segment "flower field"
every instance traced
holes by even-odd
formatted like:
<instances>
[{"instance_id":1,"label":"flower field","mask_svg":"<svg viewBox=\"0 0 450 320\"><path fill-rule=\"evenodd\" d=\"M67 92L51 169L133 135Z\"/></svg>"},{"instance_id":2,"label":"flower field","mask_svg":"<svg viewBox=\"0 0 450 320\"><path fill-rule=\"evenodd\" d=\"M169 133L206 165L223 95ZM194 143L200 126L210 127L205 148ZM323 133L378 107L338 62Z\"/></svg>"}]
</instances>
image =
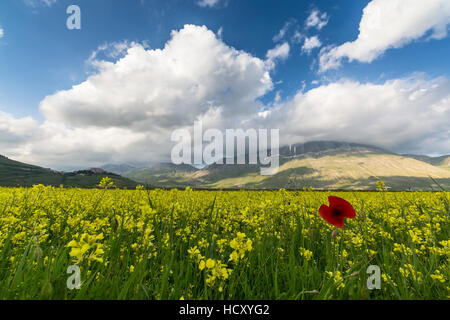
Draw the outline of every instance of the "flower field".
<instances>
[{"instance_id":1,"label":"flower field","mask_svg":"<svg viewBox=\"0 0 450 320\"><path fill-rule=\"evenodd\" d=\"M450 244L450 193L391 193L383 191L369 193L297 191L242 191L144 190L119 190L103 183L103 189L86 190L36 186L32 188L0 188L0 299L289 299L450 299L449 266ZM338 231L321 217L318 209L328 202L328 196L338 196L350 202L356 211L356 218L345 220L345 228ZM381 269L381 289L369 290L367 268L374 265ZM68 289L68 267L77 265L81 273L81 286L72 290Z\"/></svg>"}]
</instances>

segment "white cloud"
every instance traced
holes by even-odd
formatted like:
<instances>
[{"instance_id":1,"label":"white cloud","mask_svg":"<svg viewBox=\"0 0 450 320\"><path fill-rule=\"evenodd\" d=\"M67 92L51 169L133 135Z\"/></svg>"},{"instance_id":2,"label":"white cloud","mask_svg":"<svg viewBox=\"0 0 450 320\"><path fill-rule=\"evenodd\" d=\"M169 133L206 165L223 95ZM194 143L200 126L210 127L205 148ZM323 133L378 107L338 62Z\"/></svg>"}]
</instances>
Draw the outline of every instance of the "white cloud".
<instances>
[{"instance_id":1,"label":"white cloud","mask_svg":"<svg viewBox=\"0 0 450 320\"><path fill-rule=\"evenodd\" d=\"M198 2L197 0L197 5L199 5L201 7L214 7L218 5L223 1L221 0L199 0Z\"/></svg>"},{"instance_id":2,"label":"white cloud","mask_svg":"<svg viewBox=\"0 0 450 320\"><path fill-rule=\"evenodd\" d=\"M226 117L252 112L256 106L255 100L272 88L272 82L264 61L225 45L213 32L204 27L186 25L182 30L172 32L172 37L163 49L148 50L136 43L131 44L124 57L116 62L101 61L95 63L98 72L79 85L74 86L71 90L61 91L47 97L41 102L40 109L47 119L57 122L64 122L74 126L116 127L131 128L141 131L151 127L168 128L181 125L192 124L195 118L215 108L220 108ZM283 55L285 51L273 52L273 59Z\"/></svg>"},{"instance_id":3,"label":"white cloud","mask_svg":"<svg viewBox=\"0 0 450 320\"><path fill-rule=\"evenodd\" d=\"M106 43L98 47L91 55L90 59L91 61L97 58L97 56L101 53L105 53L108 58L116 59L126 54L127 50L131 47L136 45L136 43L125 40L125 41L118 42Z\"/></svg>"},{"instance_id":4,"label":"white cloud","mask_svg":"<svg viewBox=\"0 0 450 320\"><path fill-rule=\"evenodd\" d=\"M223 128L234 127L257 114L259 110L258 99L271 90L273 86L266 61L260 59L226 45L211 31L205 27L186 25L182 30L172 32L171 38L162 49L147 49L138 43L128 43L125 50L123 44L101 46L89 61L96 71L87 80L68 90L60 91L45 98L40 105L41 112L46 118L33 135L40 137L39 141L24 138L23 150L28 150L21 155L10 148L3 148L23 160L29 160L42 165L53 167L68 163L78 166L92 166L111 161L136 161L145 162L161 160L168 155L173 144L170 140L172 130L180 128L192 128L195 119L204 119L210 127ZM99 52L105 53L115 61L98 60ZM283 58L282 49L279 54L270 55L274 59ZM119 53L119 57L114 59L115 53Z\"/></svg>"},{"instance_id":5,"label":"white cloud","mask_svg":"<svg viewBox=\"0 0 450 320\"><path fill-rule=\"evenodd\" d=\"M415 74L408 78L394 79L379 84L373 83L363 83L345 79L306 91L300 91L292 99L283 101L281 95L277 92L273 108L264 110L251 107L249 111L234 117L230 115L225 119L223 109L211 108L197 117L210 127L221 129L228 128L280 128L281 140L282 144L295 143L316 140L337 140L377 145L403 153L442 154L450 153L450 129L447 122L450 117L450 80L446 78L426 79L424 75ZM172 130L155 124L147 127L95 126L71 126L59 121L46 121L40 125L30 118L16 119L9 115L0 112L1 151L17 159L46 166L60 168L63 163L81 167L87 167L99 165L109 162L133 162L167 161L172 145L169 139ZM192 128L193 123L182 122L177 123L176 128ZM189 111L180 108L179 113L191 117ZM133 111L131 107L129 111L123 110L124 116ZM114 94L115 86L110 90Z\"/></svg>"},{"instance_id":6,"label":"white cloud","mask_svg":"<svg viewBox=\"0 0 450 320\"><path fill-rule=\"evenodd\" d=\"M4 35L4 29L0 27L0 37L1 39Z\"/></svg>"},{"instance_id":7,"label":"white cloud","mask_svg":"<svg viewBox=\"0 0 450 320\"><path fill-rule=\"evenodd\" d=\"M272 38L273 42L277 43L283 41L281 40L289 39L292 45L299 44L305 36L301 32L300 34L298 22L296 19L290 18L292 19L287 20L284 25L282 29L280 29L278 33Z\"/></svg>"},{"instance_id":8,"label":"white cloud","mask_svg":"<svg viewBox=\"0 0 450 320\"><path fill-rule=\"evenodd\" d=\"M30 117L16 119L11 115L0 111L0 150L4 150L7 151L8 155L18 157L30 154L26 144L31 144L37 137L39 133L38 123Z\"/></svg>"},{"instance_id":9,"label":"white cloud","mask_svg":"<svg viewBox=\"0 0 450 320\"><path fill-rule=\"evenodd\" d=\"M321 13L318 9L314 9L309 16L305 22L306 28L315 28L318 30L320 30L328 24L329 20L329 18L326 12Z\"/></svg>"},{"instance_id":10,"label":"white cloud","mask_svg":"<svg viewBox=\"0 0 450 320\"><path fill-rule=\"evenodd\" d=\"M318 36L313 36L311 37L306 37L304 43L302 47L302 52L304 52L308 54L310 54L314 48L315 49L321 47L322 44Z\"/></svg>"},{"instance_id":11,"label":"white cloud","mask_svg":"<svg viewBox=\"0 0 450 320\"><path fill-rule=\"evenodd\" d=\"M326 49L321 52L320 59L320 71L323 72L329 69L338 68L341 64L343 58L347 58L351 61L356 60L360 62L370 63L390 48L399 48L409 43L414 40L419 39L427 35L429 39L441 39L446 37L448 32L448 25L450 22L450 1L446 0L431 0L427 1L419 0L372 0L364 9L359 28L359 37L354 41L345 43L339 46Z\"/></svg>"},{"instance_id":12,"label":"white cloud","mask_svg":"<svg viewBox=\"0 0 450 320\"><path fill-rule=\"evenodd\" d=\"M43 6L50 7L58 1L56 0L23 0L23 1L26 5L34 8L36 7Z\"/></svg>"},{"instance_id":13,"label":"white cloud","mask_svg":"<svg viewBox=\"0 0 450 320\"><path fill-rule=\"evenodd\" d=\"M267 60L267 64L269 67L269 69L271 69L275 66L276 60L286 60L289 56L290 50L290 46L288 42L284 42L283 44L278 44L275 48L268 50L267 54L266 55Z\"/></svg>"},{"instance_id":14,"label":"white cloud","mask_svg":"<svg viewBox=\"0 0 450 320\"><path fill-rule=\"evenodd\" d=\"M281 128L282 144L327 139L374 144L401 152L450 153L450 129L447 122L450 117L450 80L446 78L428 79L423 75L417 74L405 79L393 79L380 84L344 80L316 87L308 91L300 90L293 99L284 100L278 91L270 108L264 107L258 100L274 88L269 71L276 61L289 57L289 43L281 44L269 51L265 61L228 46L206 27L187 25L181 30L172 32L171 38L162 49L150 49L136 43L127 43L126 48L121 45L104 46L106 55L117 52L121 53L110 58L114 61L99 60L98 54L90 61L96 69L94 74L69 90L61 91L46 97L39 106L45 119L42 124L29 117L17 119L0 111L0 150L5 154L19 160L53 168L63 168L68 164L77 167L92 167L106 163L168 161L173 143L169 140L173 130L183 128L191 129L195 120L202 119L206 127L222 130L226 128Z\"/></svg>"},{"instance_id":15,"label":"white cloud","mask_svg":"<svg viewBox=\"0 0 450 320\"><path fill-rule=\"evenodd\" d=\"M450 117L450 80L446 78L440 78L428 80L422 75L416 74L408 78L391 80L381 84L369 83L361 83L356 81L344 80L315 88L305 92L299 92L294 98L275 109L264 120L265 125L281 128L282 139L283 143L295 143L314 140L339 140L379 145L399 152L438 153L450 153L450 128L448 124Z\"/></svg>"},{"instance_id":16,"label":"white cloud","mask_svg":"<svg viewBox=\"0 0 450 320\"><path fill-rule=\"evenodd\" d=\"M24 137L28 139L29 137L33 136L33 132L38 126L36 121L30 117L28 117L17 119L6 113L0 111L0 121L1 143L15 142L19 142Z\"/></svg>"},{"instance_id":17,"label":"white cloud","mask_svg":"<svg viewBox=\"0 0 450 320\"><path fill-rule=\"evenodd\" d=\"M297 20L293 19L289 19L284 25L282 29L273 37L273 41L275 42L279 42L285 38L291 27L295 26L297 24Z\"/></svg>"}]
</instances>

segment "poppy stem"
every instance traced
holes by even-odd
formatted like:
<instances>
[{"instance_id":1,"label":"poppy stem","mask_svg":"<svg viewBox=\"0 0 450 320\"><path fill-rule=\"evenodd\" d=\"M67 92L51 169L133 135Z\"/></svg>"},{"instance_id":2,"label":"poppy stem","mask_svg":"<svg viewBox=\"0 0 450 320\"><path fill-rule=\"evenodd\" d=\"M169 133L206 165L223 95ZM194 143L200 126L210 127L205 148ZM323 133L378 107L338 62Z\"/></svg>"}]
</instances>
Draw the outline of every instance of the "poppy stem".
<instances>
[{"instance_id":1,"label":"poppy stem","mask_svg":"<svg viewBox=\"0 0 450 320\"><path fill-rule=\"evenodd\" d=\"M336 245L337 245L335 240L338 234L338 228L335 228L332 233L331 235L332 239L332 263L333 269L337 259L336 254Z\"/></svg>"}]
</instances>

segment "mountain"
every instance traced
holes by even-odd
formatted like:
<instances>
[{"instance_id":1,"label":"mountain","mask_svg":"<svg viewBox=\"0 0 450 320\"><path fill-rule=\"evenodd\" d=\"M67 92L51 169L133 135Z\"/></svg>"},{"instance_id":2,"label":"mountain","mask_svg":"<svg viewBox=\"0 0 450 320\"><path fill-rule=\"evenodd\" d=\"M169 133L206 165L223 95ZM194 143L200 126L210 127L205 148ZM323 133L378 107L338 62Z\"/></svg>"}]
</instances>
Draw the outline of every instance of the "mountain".
<instances>
[{"instance_id":1,"label":"mountain","mask_svg":"<svg viewBox=\"0 0 450 320\"><path fill-rule=\"evenodd\" d=\"M132 171L137 168L136 167L126 164L118 164L120 165L114 164L108 164L103 166L102 165L101 169L106 170L104 171L115 173L119 175L122 175Z\"/></svg>"},{"instance_id":2,"label":"mountain","mask_svg":"<svg viewBox=\"0 0 450 320\"><path fill-rule=\"evenodd\" d=\"M437 166L448 169L450 170L450 155L448 155L437 157L432 157L420 155L403 155L406 157L414 158L414 159L428 163L432 165Z\"/></svg>"},{"instance_id":3,"label":"mountain","mask_svg":"<svg viewBox=\"0 0 450 320\"><path fill-rule=\"evenodd\" d=\"M189 185L201 185L202 181L197 181L193 176L198 170L192 166L183 164L181 165L177 165L170 163L162 163L160 164L156 164L143 168L137 168L123 174L128 178L154 187L183 187Z\"/></svg>"},{"instance_id":4,"label":"mountain","mask_svg":"<svg viewBox=\"0 0 450 320\"><path fill-rule=\"evenodd\" d=\"M376 153L393 154L391 151L381 148L374 146L362 144L344 142L332 141L313 141L300 144L296 144L289 146L284 146L280 148L280 155L283 157L290 157L301 156L305 157L309 156L316 157L320 156L324 154L330 154L334 153L336 154L346 152L367 152Z\"/></svg>"},{"instance_id":5,"label":"mountain","mask_svg":"<svg viewBox=\"0 0 450 320\"><path fill-rule=\"evenodd\" d=\"M448 163L445 157L440 160L424 161L431 157L422 158L418 156L399 155L381 148L367 145L332 141L318 141L301 144L297 144L280 148L280 167L278 173L272 176L260 176L260 165L225 165L213 164L200 169L185 165L178 166L171 164L165 164L148 168L136 169L124 174L129 178L152 186L165 187L183 187L188 186L206 188L224 188L275 189L279 188L298 189L313 187L317 189L370 190L376 189L378 180L382 180L393 190L437 190L441 187L450 189L450 171L442 165Z\"/></svg>"},{"instance_id":6,"label":"mountain","mask_svg":"<svg viewBox=\"0 0 450 320\"><path fill-rule=\"evenodd\" d=\"M137 183L127 178L121 176L101 169L95 168L72 172L61 172L15 161L0 155L0 186L5 186L9 187L18 186L23 186L25 187L39 184L56 186L63 185L67 187L78 187L87 188L96 187L103 178L108 177L112 179L116 186L123 188L135 188Z\"/></svg>"},{"instance_id":7,"label":"mountain","mask_svg":"<svg viewBox=\"0 0 450 320\"><path fill-rule=\"evenodd\" d=\"M158 188L187 187L222 189L276 189L280 188L293 189L313 188L325 190L375 190L380 179L392 190L440 190L440 188L450 189L450 156L432 157L417 155L400 155L378 147L361 144L331 141L317 141L281 147L279 151L280 157L280 164L278 173L272 176L261 176L259 165L227 165L213 164L200 169L187 165L177 165L169 163L154 164L146 167L140 168L125 164L109 164L102 167L73 172L60 172L22 163L0 156L0 186L30 186L36 184L76 187L95 187L103 177L109 176L118 187L133 188L139 183Z\"/></svg>"}]
</instances>

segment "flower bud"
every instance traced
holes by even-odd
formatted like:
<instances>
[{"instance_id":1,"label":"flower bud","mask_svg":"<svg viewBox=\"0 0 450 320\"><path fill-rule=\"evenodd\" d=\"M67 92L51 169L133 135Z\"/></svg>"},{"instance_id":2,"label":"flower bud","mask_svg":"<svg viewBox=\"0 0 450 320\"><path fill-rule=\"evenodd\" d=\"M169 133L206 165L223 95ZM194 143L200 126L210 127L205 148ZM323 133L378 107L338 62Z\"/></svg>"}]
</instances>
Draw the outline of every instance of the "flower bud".
<instances>
[{"instance_id":1,"label":"flower bud","mask_svg":"<svg viewBox=\"0 0 450 320\"><path fill-rule=\"evenodd\" d=\"M335 229L332 233L332 238L335 239L337 237L338 233L338 229Z\"/></svg>"}]
</instances>

